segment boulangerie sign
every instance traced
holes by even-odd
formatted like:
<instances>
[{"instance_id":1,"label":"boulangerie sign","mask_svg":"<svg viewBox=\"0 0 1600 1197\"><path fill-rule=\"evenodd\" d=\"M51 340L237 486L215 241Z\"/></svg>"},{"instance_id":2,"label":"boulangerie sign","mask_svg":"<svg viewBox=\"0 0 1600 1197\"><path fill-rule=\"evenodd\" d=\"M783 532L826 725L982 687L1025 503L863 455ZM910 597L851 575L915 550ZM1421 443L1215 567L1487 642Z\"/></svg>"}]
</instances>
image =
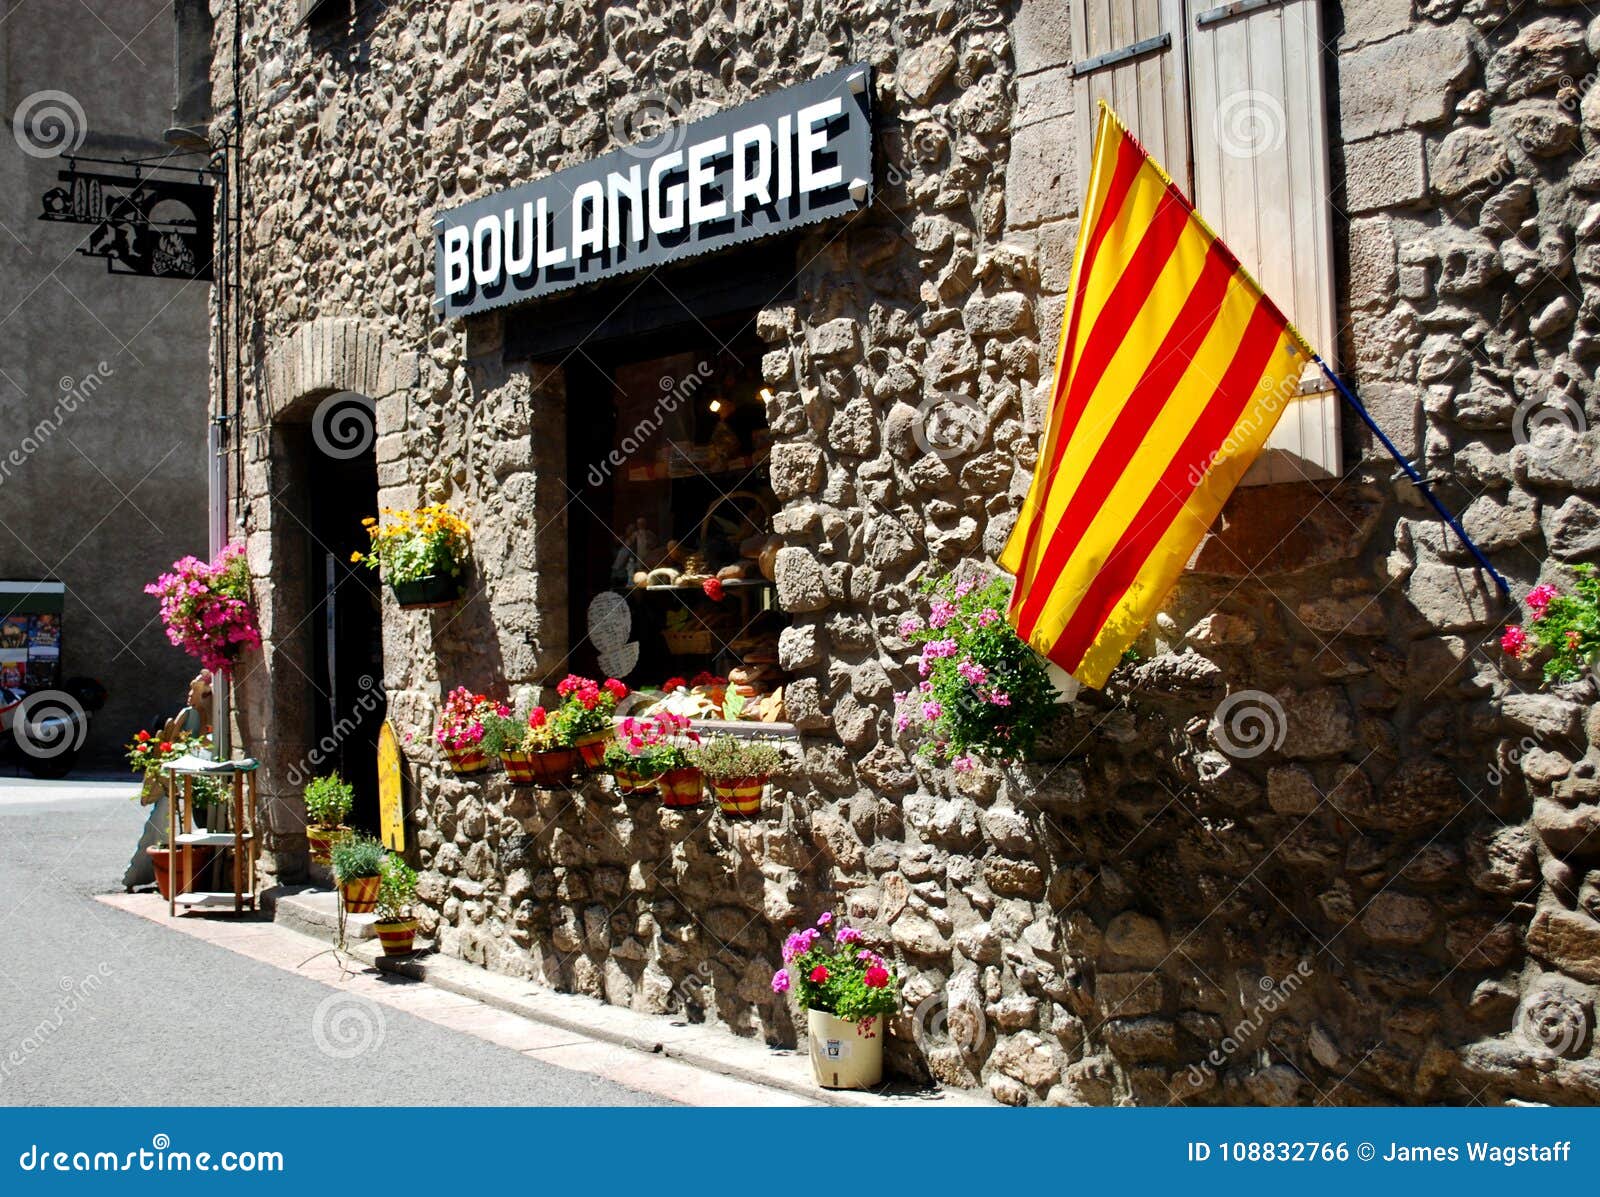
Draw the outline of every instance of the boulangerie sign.
<instances>
[{"instance_id":1,"label":"boulangerie sign","mask_svg":"<svg viewBox=\"0 0 1600 1197\"><path fill-rule=\"evenodd\" d=\"M728 247L857 210L872 201L871 68L863 62L691 123L672 127L645 144L625 148L535 181L449 209L436 220L436 308L443 316L461 316L545 295L578 285Z\"/></svg>"}]
</instances>

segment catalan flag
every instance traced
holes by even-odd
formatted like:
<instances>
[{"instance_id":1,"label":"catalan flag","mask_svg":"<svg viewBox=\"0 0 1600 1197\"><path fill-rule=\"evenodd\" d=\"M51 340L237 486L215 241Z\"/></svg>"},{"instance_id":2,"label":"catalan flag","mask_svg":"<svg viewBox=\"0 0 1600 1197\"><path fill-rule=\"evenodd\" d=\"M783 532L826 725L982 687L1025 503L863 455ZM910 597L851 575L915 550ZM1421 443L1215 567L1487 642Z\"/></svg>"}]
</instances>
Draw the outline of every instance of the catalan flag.
<instances>
[{"instance_id":1,"label":"catalan flag","mask_svg":"<svg viewBox=\"0 0 1600 1197\"><path fill-rule=\"evenodd\" d=\"M1024 640L1086 685L1099 688L1161 604L1233 488L1258 454L1297 389L1313 351L1107 106L1102 103L1043 446L1020 518L999 563L1017 578L1008 618Z\"/></svg>"}]
</instances>

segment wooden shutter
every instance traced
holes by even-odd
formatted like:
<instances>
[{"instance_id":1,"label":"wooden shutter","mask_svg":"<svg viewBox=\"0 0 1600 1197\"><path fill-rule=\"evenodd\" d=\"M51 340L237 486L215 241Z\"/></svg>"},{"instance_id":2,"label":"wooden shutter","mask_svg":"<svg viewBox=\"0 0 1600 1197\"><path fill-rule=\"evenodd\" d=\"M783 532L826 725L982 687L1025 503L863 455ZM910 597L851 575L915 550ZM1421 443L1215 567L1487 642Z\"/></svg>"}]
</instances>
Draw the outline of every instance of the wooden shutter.
<instances>
[{"instance_id":1,"label":"wooden shutter","mask_svg":"<svg viewBox=\"0 0 1600 1197\"><path fill-rule=\"evenodd\" d=\"M1075 0L1069 5L1072 24L1074 126L1081 184L1088 183L1099 100L1106 100L1179 185L1189 190L1188 118L1182 59L1183 0Z\"/></svg>"},{"instance_id":2,"label":"wooden shutter","mask_svg":"<svg viewBox=\"0 0 1600 1197\"><path fill-rule=\"evenodd\" d=\"M1200 212L1330 365L1335 362L1336 345L1332 232L1320 0L1242 0L1221 6L1214 0L1187 0L1186 38L1190 96L1194 200ZM1285 412L1262 457L1244 480L1246 484L1330 478L1341 472L1337 397L1314 366L1303 381L1303 396Z\"/></svg>"}]
</instances>

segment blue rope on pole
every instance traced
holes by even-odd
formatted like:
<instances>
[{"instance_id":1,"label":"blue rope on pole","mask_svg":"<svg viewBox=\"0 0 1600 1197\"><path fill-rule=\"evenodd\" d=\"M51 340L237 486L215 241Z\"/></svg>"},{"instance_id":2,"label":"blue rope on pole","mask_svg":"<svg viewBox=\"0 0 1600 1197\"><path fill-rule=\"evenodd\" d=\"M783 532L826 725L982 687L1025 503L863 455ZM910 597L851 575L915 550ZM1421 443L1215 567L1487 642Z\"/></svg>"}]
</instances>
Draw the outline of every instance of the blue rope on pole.
<instances>
[{"instance_id":1,"label":"blue rope on pole","mask_svg":"<svg viewBox=\"0 0 1600 1197\"><path fill-rule=\"evenodd\" d=\"M1398 449L1355 395L1318 354L1313 359L1344 400L1351 406L1388 452L1399 464L1413 483L1466 546L1483 569L1488 572L1503 594L1510 598L1511 590L1508 582L1490 562L1482 551L1465 532L1455 517L1436 496L1427 482L1411 463Z\"/></svg>"}]
</instances>

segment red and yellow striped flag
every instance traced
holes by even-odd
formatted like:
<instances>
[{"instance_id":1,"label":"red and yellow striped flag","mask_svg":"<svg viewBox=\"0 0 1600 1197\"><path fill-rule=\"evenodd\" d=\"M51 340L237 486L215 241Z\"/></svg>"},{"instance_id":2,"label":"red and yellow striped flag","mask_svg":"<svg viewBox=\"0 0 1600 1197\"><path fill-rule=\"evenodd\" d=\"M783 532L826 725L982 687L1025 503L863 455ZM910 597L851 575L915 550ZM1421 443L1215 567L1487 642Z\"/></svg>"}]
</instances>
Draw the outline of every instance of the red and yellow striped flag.
<instances>
[{"instance_id":1,"label":"red and yellow striped flag","mask_svg":"<svg viewBox=\"0 0 1600 1197\"><path fill-rule=\"evenodd\" d=\"M1240 477L1255 459L1297 389L1312 350L1119 120L1102 104L1060 346L1046 436L1026 502L999 564L1017 578L1008 618L1024 640L1086 685L1099 688L1164 600Z\"/></svg>"}]
</instances>

